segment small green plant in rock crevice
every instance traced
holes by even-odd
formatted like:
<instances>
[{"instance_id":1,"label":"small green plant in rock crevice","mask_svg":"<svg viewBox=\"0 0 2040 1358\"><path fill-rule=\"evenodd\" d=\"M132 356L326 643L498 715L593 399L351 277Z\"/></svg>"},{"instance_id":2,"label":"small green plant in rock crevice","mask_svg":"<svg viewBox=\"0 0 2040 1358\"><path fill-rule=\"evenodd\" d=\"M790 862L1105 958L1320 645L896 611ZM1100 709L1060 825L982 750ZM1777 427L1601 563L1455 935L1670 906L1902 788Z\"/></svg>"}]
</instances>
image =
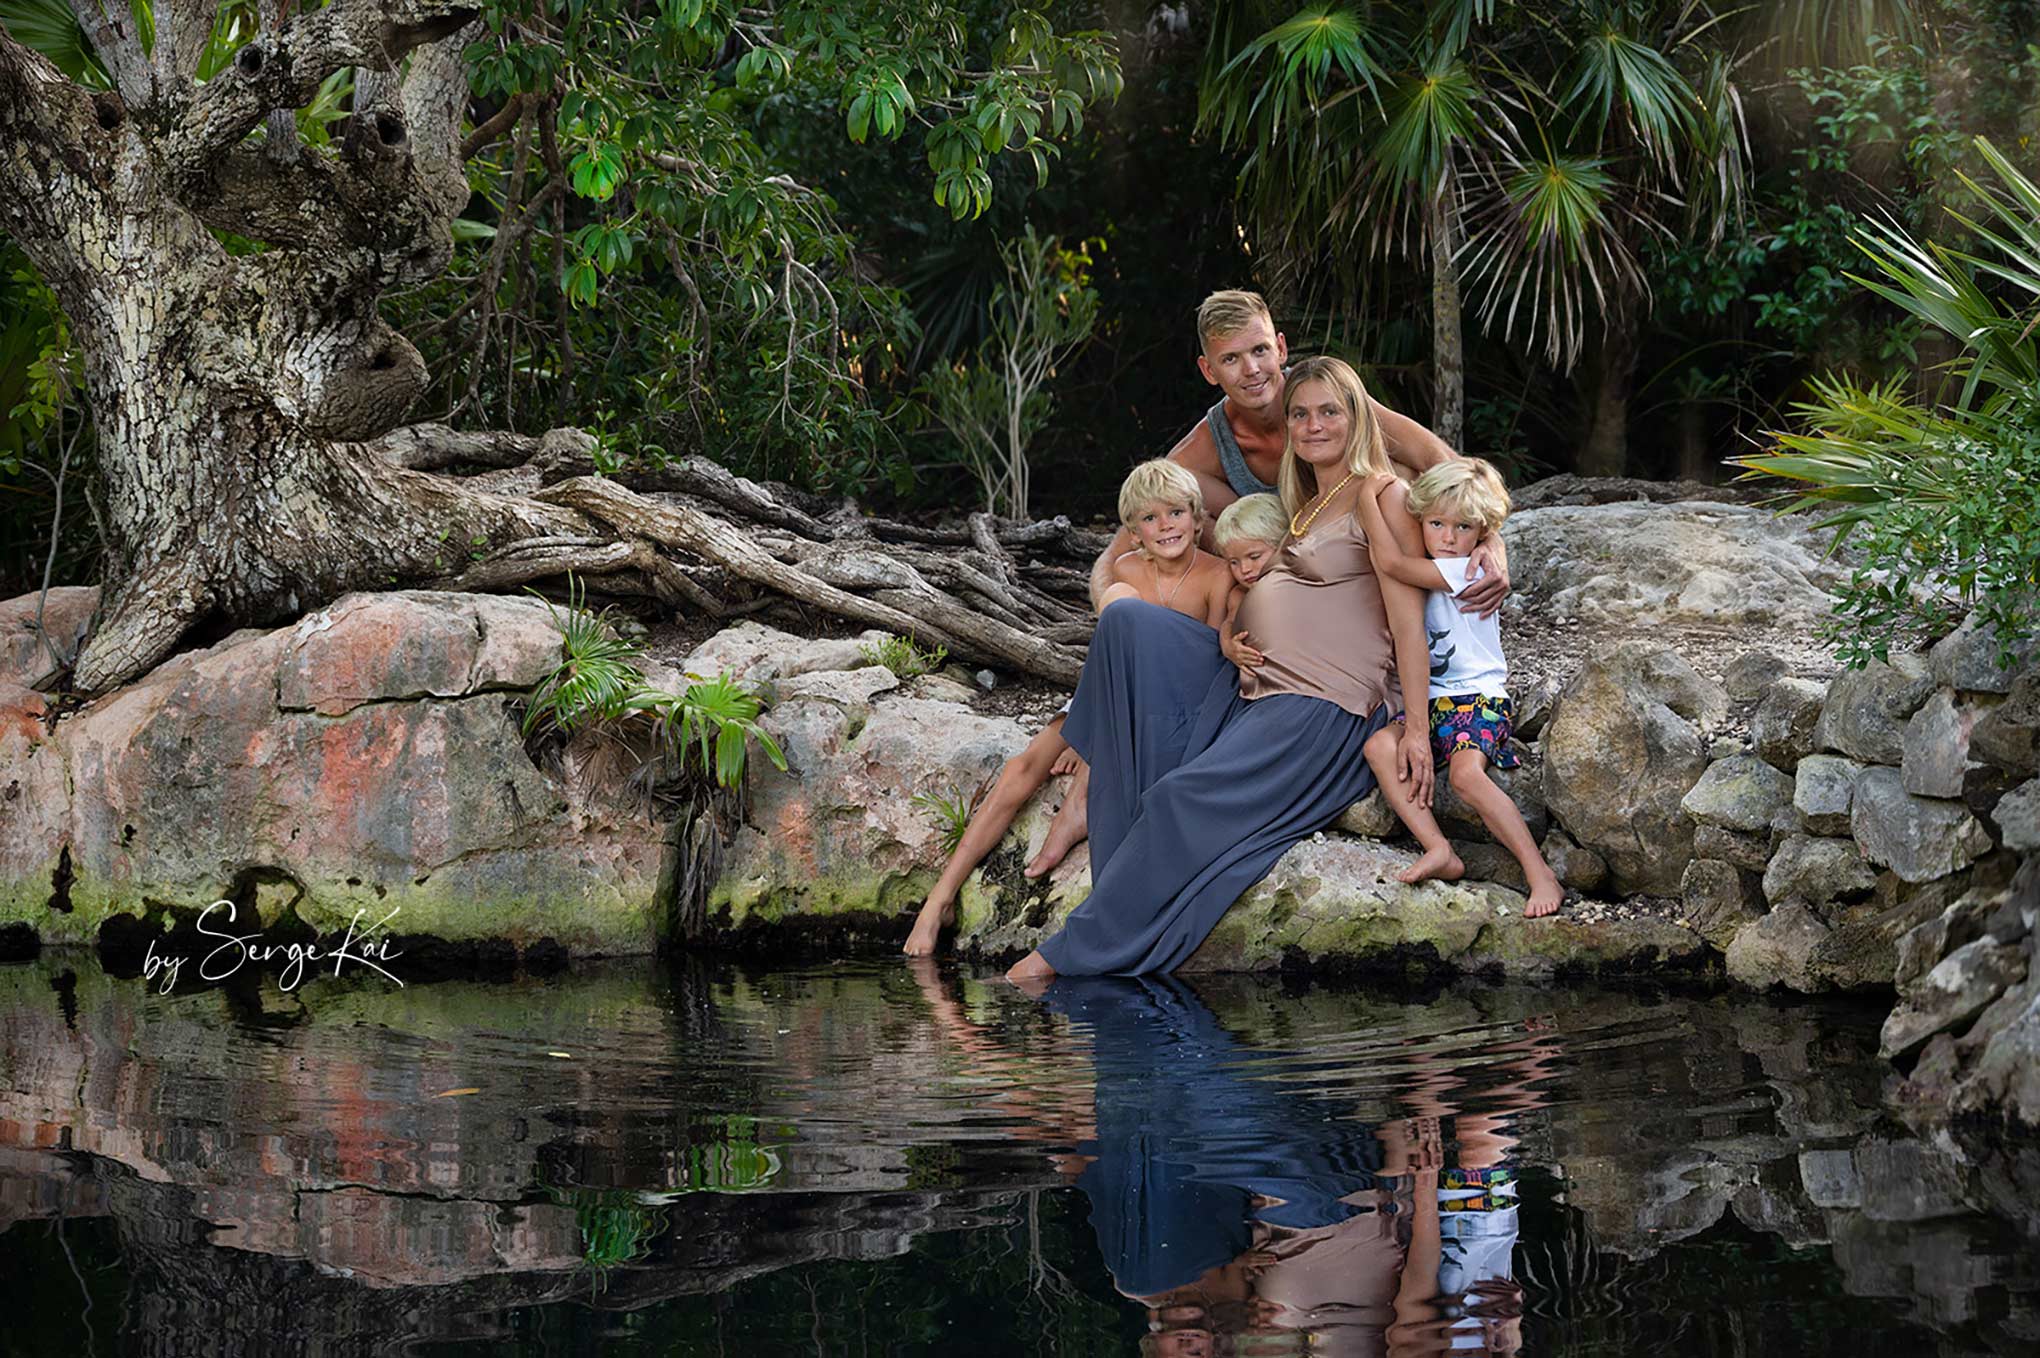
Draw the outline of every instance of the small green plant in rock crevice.
<instances>
[{"instance_id":1,"label":"small green plant in rock crevice","mask_svg":"<svg viewBox=\"0 0 2040 1358\"><path fill-rule=\"evenodd\" d=\"M868 663L886 668L901 680L910 679L935 670L947 659L947 650L939 644L928 650L921 649L913 638L888 635L883 640L864 645L859 652Z\"/></svg>"},{"instance_id":2,"label":"small green plant in rock crevice","mask_svg":"<svg viewBox=\"0 0 2040 1358\"><path fill-rule=\"evenodd\" d=\"M914 795L910 801L928 812L941 837L942 848L945 855L953 854L967 829L978 799L952 787L947 793L925 791Z\"/></svg>"},{"instance_id":3,"label":"small green plant in rock crevice","mask_svg":"<svg viewBox=\"0 0 2040 1358\"><path fill-rule=\"evenodd\" d=\"M783 752L757 722L763 706L759 697L725 673L708 679L690 675L688 686L676 692L651 686L642 672L642 646L619 635L608 608L592 613L585 605L585 585L570 576L568 601L564 610L544 601L562 637L562 659L535 689L527 702L523 731L527 739L603 728L629 743L648 742L651 752L639 773L648 782L695 773L728 790L742 785L751 740L782 772L787 767Z\"/></svg>"}]
</instances>

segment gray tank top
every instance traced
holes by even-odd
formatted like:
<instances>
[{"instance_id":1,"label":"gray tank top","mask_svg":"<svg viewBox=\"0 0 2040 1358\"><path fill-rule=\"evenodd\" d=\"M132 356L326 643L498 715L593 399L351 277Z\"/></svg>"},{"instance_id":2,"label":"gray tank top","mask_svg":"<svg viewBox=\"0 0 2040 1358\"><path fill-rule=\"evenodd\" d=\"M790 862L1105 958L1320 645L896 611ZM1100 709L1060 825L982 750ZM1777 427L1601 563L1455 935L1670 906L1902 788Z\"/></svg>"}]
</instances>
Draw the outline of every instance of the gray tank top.
<instances>
[{"instance_id":1,"label":"gray tank top","mask_svg":"<svg viewBox=\"0 0 2040 1358\"><path fill-rule=\"evenodd\" d=\"M1221 398L1209 411L1206 418L1219 454L1221 465L1227 480L1236 495L1241 497L1261 493L1275 493L1278 488L1260 480L1248 467L1225 414L1225 399Z\"/></svg>"}]
</instances>

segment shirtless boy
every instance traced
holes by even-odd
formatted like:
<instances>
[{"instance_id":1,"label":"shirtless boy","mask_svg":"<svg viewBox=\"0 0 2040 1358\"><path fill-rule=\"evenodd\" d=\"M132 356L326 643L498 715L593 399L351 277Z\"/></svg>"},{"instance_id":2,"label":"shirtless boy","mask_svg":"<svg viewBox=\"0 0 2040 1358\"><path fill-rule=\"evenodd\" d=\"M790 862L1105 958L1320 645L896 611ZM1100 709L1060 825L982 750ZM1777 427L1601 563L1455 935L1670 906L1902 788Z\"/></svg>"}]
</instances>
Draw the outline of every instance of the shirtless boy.
<instances>
[{"instance_id":1,"label":"shirtless boy","mask_svg":"<svg viewBox=\"0 0 2040 1358\"><path fill-rule=\"evenodd\" d=\"M1118 506L1122 524L1134 534L1137 546L1117 562L1100 608L1130 599L1176 610L1217 630L1226 619L1235 591L1235 574L1225 562L1196 545L1205 528L1199 481L1183 467L1160 458L1135 466L1122 485ZM1019 754L1006 761L984 802L977 808L939 878L922 905L902 951L913 957L935 952L941 931L951 918L964 881L1004 837L1018 813L1050 776L1082 768L1062 736L1064 717L1059 713ZM1025 872L1038 876L1068 851L1069 843L1056 846L1052 837ZM1080 796L1084 785L1081 775L1070 796Z\"/></svg>"}]
</instances>

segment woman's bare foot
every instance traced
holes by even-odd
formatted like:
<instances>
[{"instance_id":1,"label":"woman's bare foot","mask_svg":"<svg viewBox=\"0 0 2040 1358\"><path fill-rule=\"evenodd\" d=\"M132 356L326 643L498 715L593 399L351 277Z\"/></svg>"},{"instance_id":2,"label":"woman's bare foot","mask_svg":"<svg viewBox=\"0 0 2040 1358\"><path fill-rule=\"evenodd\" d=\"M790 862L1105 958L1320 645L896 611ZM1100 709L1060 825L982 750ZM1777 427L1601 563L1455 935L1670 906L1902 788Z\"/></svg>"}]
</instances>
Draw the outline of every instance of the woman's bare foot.
<instances>
[{"instance_id":1,"label":"woman's bare foot","mask_svg":"<svg viewBox=\"0 0 2040 1358\"><path fill-rule=\"evenodd\" d=\"M1012 967L1005 975L1006 980L1031 995L1038 995L1056 976L1054 969L1037 950L1031 952Z\"/></svg>"},{"instance_id":2,"label":"woman's bare foot","mask_svg":"<svg viewBox=\"0 0 2040 1358\"><path fill-rule=\"evenodd\" d=\"M1408 868L1396 875L1399 882L1413 884L1426 880L1456 881L1463 877L1465 870L1463 861L1447 845L1425 852Z\"/></svg>"},{"instance_id":3,"label":"woman's bare foot","mask_svg":"<svg viewBox=\"0 0 2040 1358\"><path fill-rule=\"evenodd\" d=\"M932 897L922 907L902 951L909 956L931 956L936 951L940 932L951 920L954 914L953 902L944 902Z\"/></svg>"},{"instance_id":4,"label":"woman's bare foot","mask_svg":"<svg viewBox=\"0 0 2040 1358\"><path fill-rule=\"evenodd\" d=\"M1547 870L1539 874L1527 874L1531 891L1524 913L1525 918L1539 918L1555 914L1563 901L1564 889L1554 874Z\"/></svg>"}]
</instances>

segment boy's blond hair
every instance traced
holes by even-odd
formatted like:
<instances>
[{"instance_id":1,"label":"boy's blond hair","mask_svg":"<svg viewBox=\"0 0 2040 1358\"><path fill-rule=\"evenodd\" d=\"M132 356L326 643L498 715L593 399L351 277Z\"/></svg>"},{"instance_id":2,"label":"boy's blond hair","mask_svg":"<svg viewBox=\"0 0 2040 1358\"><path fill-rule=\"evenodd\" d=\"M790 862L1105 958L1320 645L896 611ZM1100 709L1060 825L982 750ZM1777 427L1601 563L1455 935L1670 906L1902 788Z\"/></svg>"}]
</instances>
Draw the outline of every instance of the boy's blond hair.
<instances>
[{"instance_id":1,"label":"boy's blond hair","mask_svg":"<svg viewBox=\"0 0 2040 1358\"><path fill-rule=\"evenodd\" d=\"M1468 521L1479 525L1485 535L1498 531L1511 510L1510 496L1497 470L1487 461L1477 458L1460 458L1441 463L1421 475L1410 487L1406 504L1411 515L1421 517L1439 506L1454 509Z\"/></svg>"},{"instance_id":2,"label":"boy's blond hair","mask_svg":"<svg viewBox=\"0 0 2040 1358\"><path fill-rule=\"evenodd\" d=\"M1259 293L1242 290L1221 290L1208 295L1199 306L1197 314L1197 332L1200 348L1208 348L1213 339L1238 332L1257 319L1266 319L1273 326L1271 311Z\"/></svg>"},{"instance_id":3,"label":"boy's blond hair","mask_svg":"<svg viewBox=\"0 0 2040 1358\"><path fill-rule=\"evenodd\" d=\"M1258 493L1237 499L1219 514L1213 529L1214 540L1221 552L1228 550L1233 543L1245 540L1264 541L1278 547L1287 535L1287 517L1276 494Z\"/></svg>"},{"instance_id":4,"label":"boy's blond hair","mask_svg":"<svg viewBox=\"0 0 2040 1358\"><path fill-rule=\"evenodd\" d=\"M1166 459L1153 459L1136 465L1122 483L1117 501L1121 523L1131 530L1142 511L1154 503L1170 506L1187 505L1198 523L1204 518L1204 504L1201 486L1194 474L1182 466Z\"/></svg>"}]
</instances>

